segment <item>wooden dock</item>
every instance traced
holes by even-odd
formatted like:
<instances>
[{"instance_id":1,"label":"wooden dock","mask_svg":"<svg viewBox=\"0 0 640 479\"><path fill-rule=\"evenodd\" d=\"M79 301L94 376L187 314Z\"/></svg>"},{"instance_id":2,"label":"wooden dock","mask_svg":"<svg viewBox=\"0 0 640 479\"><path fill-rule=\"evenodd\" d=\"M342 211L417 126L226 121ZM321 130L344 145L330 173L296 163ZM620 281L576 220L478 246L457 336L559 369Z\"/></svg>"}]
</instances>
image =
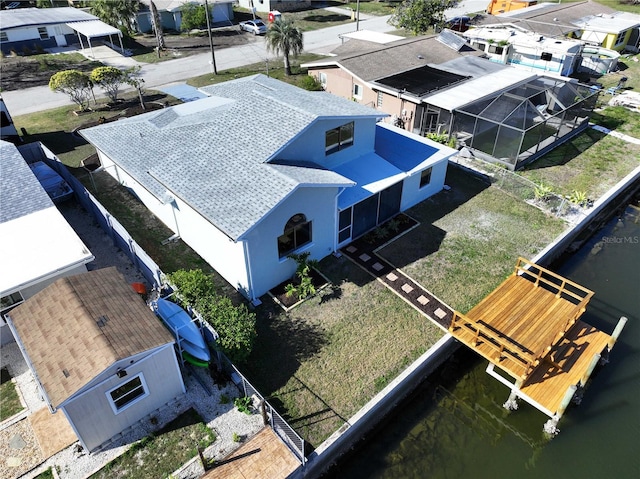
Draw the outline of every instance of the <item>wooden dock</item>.
<instances>
[{"instance_id":1,"label":"wooden dock","mask_svg":"<svg viewBox=\"0 0 640 479\"><path fill-rule=\"evenodd\" d=\"M285 479L301 465L293 454L270 427L265 427L246 443L208 472L200 479L245 479L256 478Z\"/></svg>"},{"instance_id":2,"label":"wooden dock","mask_svg":"<svg viewBox=\"0 0 640 479\"><path fill-rule=\"evenodd\" d=\"M525 400L553 418L559 419L577 386L584 386L601 354L613 346L614 338L579 320L592 296L593 292L555 273L519 257L514 272L503 283L466 314L455 312L449 331L457 339L484 357L491 363L488 372L511 388L513 394ZM492 371L495 365L514 379L512 383Z\"/></svg>"}]
</instances>

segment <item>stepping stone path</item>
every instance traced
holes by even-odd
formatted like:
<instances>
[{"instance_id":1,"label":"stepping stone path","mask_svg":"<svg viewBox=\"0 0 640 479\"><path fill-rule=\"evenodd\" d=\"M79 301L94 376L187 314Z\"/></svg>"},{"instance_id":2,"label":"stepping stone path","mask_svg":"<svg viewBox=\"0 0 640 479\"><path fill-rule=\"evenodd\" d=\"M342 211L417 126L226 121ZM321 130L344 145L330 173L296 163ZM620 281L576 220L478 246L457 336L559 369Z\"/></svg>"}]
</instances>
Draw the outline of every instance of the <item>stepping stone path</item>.
<instances>
[{"instance_id":1,"label":"stepping stone path","mask_svg":"<svg viewBox=\"0 0 640 479\"><path fill-rule=\"evenodd\" d=\"M437 298L422 286L382 259L372 249L351 244L340 251L346 256L384 284L434 323L448 331L453 315L452 309Z\"/></svg>"}]
</instances>

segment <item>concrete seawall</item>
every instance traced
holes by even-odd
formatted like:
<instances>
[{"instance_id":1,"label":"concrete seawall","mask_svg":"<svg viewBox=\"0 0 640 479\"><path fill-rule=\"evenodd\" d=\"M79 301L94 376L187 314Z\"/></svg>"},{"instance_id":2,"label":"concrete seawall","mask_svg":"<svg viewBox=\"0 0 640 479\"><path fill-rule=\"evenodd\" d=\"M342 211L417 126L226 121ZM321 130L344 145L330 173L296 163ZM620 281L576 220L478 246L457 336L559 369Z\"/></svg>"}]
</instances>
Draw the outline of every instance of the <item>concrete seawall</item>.
<instances>
[{"instance_id":1,"label":"concrete seawall","mask_svg":"<svg viewBox=\"0 0 640 479\"><path fill-rule=\"evenodd\" d=\"M447 334L412 364L371 400L346 423L309 455L306 465L288 476L293 479L304 478L316 478L325 472L369 432L458 348L459 344L451 335ZM543 266L550 265L568 251L573 251L586 240L622 205L627 203L640 189L640 165L598 199L585 217L578 223L567 229L531 260Z\"/></svg>"}]
</instances>

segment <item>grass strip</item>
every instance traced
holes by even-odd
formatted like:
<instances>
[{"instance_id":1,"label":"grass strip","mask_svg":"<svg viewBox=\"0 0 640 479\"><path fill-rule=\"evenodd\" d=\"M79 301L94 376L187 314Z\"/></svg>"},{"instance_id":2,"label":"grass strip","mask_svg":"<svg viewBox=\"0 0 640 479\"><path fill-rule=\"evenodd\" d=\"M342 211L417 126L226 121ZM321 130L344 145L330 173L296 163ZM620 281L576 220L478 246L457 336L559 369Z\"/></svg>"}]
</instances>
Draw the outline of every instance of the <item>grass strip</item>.
<instances>
[{"instance_id":1,"label":"grass strip","mask_svg":"<svg viewBox=\"0 0 640 479\"><path fill-rule=\"evenodd\" d=\"M0 371L1 378L0 383L0 422L13 416L24 409L21 403L16 387L15 383L11 380L11 376L6 368L2 368Z\"/></svg>"},{"instance_id":2,"label":"grass strip","mask_svg":"<svg viewBox=\"0 0 640 479\"><path fill-rule=\"evenodd\" d=\"M205 448L214 442L216 438L214 433L203 421L197 412L193 409L189 409L155 434L148 436L134 444L123 454L109 463L99 471L90 477L94 479L110 479L116 477L122 479L154 479L166 477L198 454L198 448Z\"/></svg>"}]
</instances>

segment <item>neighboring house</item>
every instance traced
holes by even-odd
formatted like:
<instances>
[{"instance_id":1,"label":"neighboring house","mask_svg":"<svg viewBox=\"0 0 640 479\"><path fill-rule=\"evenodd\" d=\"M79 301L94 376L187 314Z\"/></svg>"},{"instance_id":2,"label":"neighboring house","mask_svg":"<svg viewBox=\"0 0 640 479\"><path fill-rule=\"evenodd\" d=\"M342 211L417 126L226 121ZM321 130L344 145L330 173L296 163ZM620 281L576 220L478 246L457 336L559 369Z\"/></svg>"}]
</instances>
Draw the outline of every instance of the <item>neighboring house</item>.
<instances>
[{"instance_id":1,"label":"neighboring house","mask_svg":"<svg viewBox=\"0 0 640 479\"><path fill-rule=\"evenodd\" d=\"M11 143L0 141L0 179L2 183L0 190L0 263L2 271L0 275L0 343L5 344L14 340L2 317L14 307L29 298L60 277L87 271L86 264L93 261L94 257L55 206L34 175L16 146Z\"/></svg>"},{"instance_id":2,"label":"neighboring house","mask_svg":"<svg viewBox=\"0 0 640 479\"><path fill-rule=\"evenodd\" d=\"M197 252L233 286L254 302L269 290L293 276L297 264L288 255L309 251L311 259L321 259L402 211L438 192L443 188L448 159L455 150L377 121L386 114L323 92L309 92L260 74L202 88L211 97L84 130L79 133L96 147L102 166L122 184L133 191L150 210Z\"/></svg>"},{"instance_id":3,"label":"neighboring house","mask_svg":"<svg viewBox=\"0 0 640 479\"><path fill-rule=\"evenodd\" d=\"M158 13L163 30L180 31L181 29L182 15L181 10L185 4L192 3L204 5L204 0L153 0ZM211 0L208 2L210 13L210 20L213 25L232 25L234 16L233 8L234 0ZM140 9L137 15L137 27L139 31L145 33L152 32L153 28L153 23L150 5L152 0L140 0L140 3L145 7Z\"/></svg>"},{"instance_id":4,"label":"neighboring house","mask_svg":"<svg viewBox=\"0 0 640 479\"><path fill-rule=\"evenodd\" d=\"M151 310L115 268L111 267L59 279L10 312L7 319L22 353L51 412L62 410L85 450L90 451L186 391L173 345L173 337Z\"/></svg>"},{"instance_id":5,"label":"neighboring house","mask_svg":"<svg viewBox=\"0 0 640 479\"><path fill-rule=\"evenodd\" d=\"M4 140L15 144L19 143L21 140L13 121L4 101L0 95L0 140Z\"/></svg>"},{"instance_id":6,"label":"neighboring house","mask_svg":"<svg viewBox=\"0 0 640 479\"><path fill-rule=\"evenodd\" d=\"M500 27L480 27L470 29L460 34L475 48L486 53L487 57L492 61L526 69L533 72L540 71L549 74L555 74L568 77L577 71L582 59L584 42L577 40L553 37L546 37L537 33L521 30L515 27L508 28Z\"/></svg>"},{"instance_id":7,"label":"neighboring house","mask_svg":"<svg viewBox=\"0 0 640 479\"><path fill-rule=\"evenodd\" d=\"M590 45L600 46L609 49L621 52L624 51L638 52L640 45L640 13L620 12L614 12L610 14L594 15L587 16L571 22L580 27L582 31L579 38L586 43Z\"/></svg>"},{"instance_id":8,"label":"neighboring house","mask_svg":"<svg viewBox=\"0 0 640 479\"><path fill-rule=\"evenodd\" d=\"M421 126L424 120L422 111L418 111L420 102L408 101L402 97L403 87L390 91L382 87L374 87L373 82L404 74L408 76L414 71L415 81L431 82L433 89L438 90L446 85L464 79L442 72L438 75L434 66L446 62L469 56L479 57L485 54L463 43L453 47L442 42L439 34L406 39L386 35L382 36L370 34L364 39L351 39L333 51L335 56L301 65L307 68L309 75L317 77L325 91L372 107L393 116L392 123L400 124L406 129L422 135L433 130L424 131Z\"/></svg>"},{"instance_id":9,"label":"neighboring house","mask_svg":"<svg viewBox=\"0 0 640 479\"><path fill-rule=\"evenodd\" d=\"M67 7L59 8L24 8L0 11L0 48L3 54L7 55L13 52L20 54L66 46L78 43L84 48L83 36L87 39L87 44L91 49L91 41L96 38L109 37L111 42L113 36L117 36L122 50L122 32L118 29L102 22L96 17L79 9Z\"/></svg>"},{"instance_id":10,"label":"neighboring house","mask_svg":"<svg viewBox=\"0 0 640 479\"><path fill-rule=\"evenodd\" d=\"M640 36L640 14L619 11L590 0L586 1L567 3L544 3L518 10L505 13L497 16L489 15L474 18L474 24L481 26L517 27L549 37L567 37L583 40L586 44L614 50L620 52L626 50L634 52L638 51Z\"/></svg>"},{"instance_id":11,"label":"neighboring house","mask_svg":"<svg viewBox=\"0 0 640 479\"><path fill-rule=\"evenodd\" d=\"M307 9L311 8L312 3L311 0L238 0L238 4L239 6L250 10L254 8L256 12L260 12L264 13L273 11L286 12Z\"/></svg>"},{"instance_id":12,"label":"neighboring house","mask_svg":"<svg viewBox=\"0 0 640 479\"><path fill-rule=\"evenodd\" d=\"M497 15L501 13L517 10L529 7L538 4L537 0L490 0L490 1L486 9L486 13Z\"/></svg>"},{"instance_id":13,"label":"neighboring house","mask_svg":"<svg viewBox=\"0 0 640 479\"><path fill-rule=\"evenodd\" d=\"M554 78L496 63L477 56L481 53L463 44L457 53L453 47L459 46L448 34L416 40L394 42L367 50L351 51L337 56L305 64L310 75L317 76L329 92L369 104L393 116L393 122L421 136L431 133L446 136L457 144L488 160L501 163L511 169L518 169L586 128L598 94L586 86L565 78ZM461 54L467 47L473 54ZM411 51L421 43L421 49Z\"/></svg>"}]
</instances>

